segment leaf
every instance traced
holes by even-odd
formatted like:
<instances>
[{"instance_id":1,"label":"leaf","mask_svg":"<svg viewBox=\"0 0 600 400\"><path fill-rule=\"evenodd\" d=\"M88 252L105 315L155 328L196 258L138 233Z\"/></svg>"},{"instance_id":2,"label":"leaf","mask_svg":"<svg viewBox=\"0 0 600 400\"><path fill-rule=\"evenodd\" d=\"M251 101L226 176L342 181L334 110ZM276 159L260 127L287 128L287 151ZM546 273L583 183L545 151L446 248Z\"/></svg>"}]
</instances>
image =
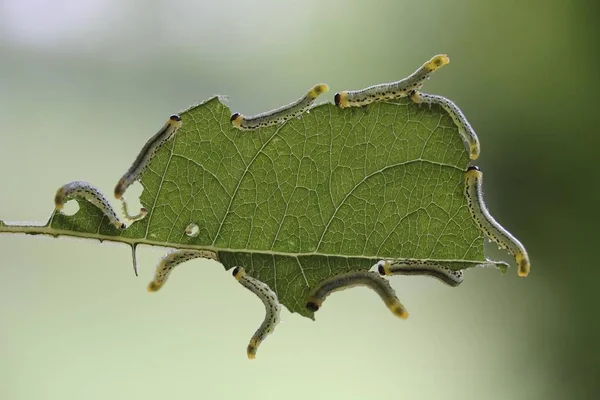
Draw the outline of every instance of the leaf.
<instances>
[{"instance_id":1,"label":"leaf","mask_svg":"<svg viewBox=\"0 0 600 400\"><path fill-rule=\"evenodd\" d=\"M182 112L183 126L172 140L159 150L141 180L144 190L140 200L150 213L121 233L108 223L99 210L85 201L79 201L80 211L69 217L56 212L45 227L22 228L19 232L77 236L124 242L134 247L140 243L178 248L211 250L217 253L220 261L227 269L239 265L275 290L281 302L291 311L313 317L305 308L305 300L309 290L322 279L339 273L368 268L381 259L408 258L435 260L456 270L488 263L483 254L483 238L468 212L463 192L463 178L469 159L457 129L447 114L439 107L420 107L407 100L391 103L376 103L364 108L340 109L328 103L315 107L301 118L279 126L246 132L233 129L229 121L231 111L216 97ZM199 236L192 238L183 232L191 221L200 227ZM0 231L11 231L10 226L0 226Z\"/></svg>"}]
</instances>

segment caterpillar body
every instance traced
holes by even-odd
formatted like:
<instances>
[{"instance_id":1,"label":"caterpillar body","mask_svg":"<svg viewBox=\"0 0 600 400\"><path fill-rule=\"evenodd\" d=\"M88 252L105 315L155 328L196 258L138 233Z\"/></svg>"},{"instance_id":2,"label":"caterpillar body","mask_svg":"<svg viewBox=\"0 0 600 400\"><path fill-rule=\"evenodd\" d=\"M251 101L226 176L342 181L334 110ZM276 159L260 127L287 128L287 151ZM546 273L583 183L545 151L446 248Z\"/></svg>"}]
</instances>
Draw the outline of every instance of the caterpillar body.
<instances>
[{"instance_id":1,"label":"caterpillar body","mask_svg":"<svg viewBox=\"0 0 600 400\"><path fill-rule=\"evenodd\" d=\"M199 234L199 229L198 225L192 222L188 224L185 229L184 232L188 237L194 238L198 236Z\"/></svg>"},{"instance_id":2,"label":"caterpillar body","mask_svg":"<svg viewBox=\"0 0 600 400\"><path fill-rule=\"evenodd\" d=\"M166 282L171 272L177 265L196 258L203 258L207 259L218 260L217 254L213 252L204 250L172 250L168 252L162 258L156 267L154 278L149 284L147 288L148 292L154 292L159 290Z\"/></svg>"},{"instance_id":3,"label":"caterpillar body","mask_svg":"<svg viewBox=\"0 0 600 400\"><path fill-rule=\"evenodd\" d=\"M110 222L113 225L118 229L126 229L126 224L120 220L116 213L104 195L100 191L100 190L88 182L82 181L72 181L60 187L57 191L54 200L55 204L55 208L58 212L63 208L65 203L72 198L83 198L100 209Z\"/></svg>"},{"instance_id":4,"label":"caterpillar body","mask_svg":"<svg viewBox=\"0 0 600 400\"><path fill-rule=\"evenodd\" d=\"M247 348L247 355L250 360L255 358L258 347L265 338L274 331L275 327L280 321L280 313L281 307L276 294L268 285L246 274L244 268L240 267L235 267L232 274L240 284L260 298L265 307L265 317L262 323L252 337Z\"/></svg>"},{"instance_id":5,"label":"caterpillar body","mask_svg":"<svg viewBox=\"0 0 600 400\"><path fill-rule=\"evenodd\" d=\"M129 212L128 208L127 203L124 197L121 197L122 209L124 215L126 219L133 222L141 220L146 217L147 213L147 209L142 207L139 213L135 215L131 215Z\"/></svg>"},{"instance_id":6,"label":"caterpillar body","mask_svg":"<svg viewBox=\"0 0 600 400\"><path fill-rule=\"evenodd\" d=\"M328 91L329 87L325 84L317 84L310 89L304 96L294 102L276 109L252 116L246 116L237 112L232 115L230 119L234 127L241 130L252 130L264 127L280 124L297 117L301 115L309 109L319 95Z\"/></svg>"},{"instance_id":7,"label":"caterpillar body","mask_svg":"<svg viewBox=\"0 0 600 400\"><path fill-rule=\"evenodd\" d=\"M477 135L465 116L455 103L448 99L442 96L418 92L414 92L409 96L416 104L436 104L442 107L449 115L458 129L461 137L468 148L470 159L475 160L480 156L480 144Z\"/></svg>"},{"instance_id":8,"label":"caterpillar body","mask_svg":"<svg viewBox=\"0 0 600 400\"><path fill-rule=\"evenodd\" d=\"M318 285L311 290L305 307L310 311L317 312L328 295L334 292L357 286L364 286L368 287L377 293L393 314L403 319L408 318L408 313L404 307L399 301L394 290L390 285L388 281L374 272L368 271L355 271L334 276L321 281Z\"/></svg>"},{"instance_id":9,"label":"caterpillar body","mask_svg":"<svg viewBox=\"0 0 600 400\"><path fill-rule=\"evenodd\" d=\"M515 258L518 269L518 276L525 277L530 273L530 261L525 247L510 233L503 227L492 217L487 208L483 199L483 174L477 166L470 166L465 173L465 195L469 212L477 225L484 235L490 240L494 242L501 248L508 250Z\"/></svg>"},{"instance_id":10,"label":"caterpillar body","mask_svg":"<svg viewBox=\"0 0 600 400\"><path fill-rule=\"evenodd\" d=\"M150 162L154 157L163 144L173 138L178 129L182 126L182 121L179 115L175 114L170 117L162 128L153 136L148 140L130 167L118 182L114 190L114 194L117 199L121 199L128 187L141 177Z\"/></svg>"},{"instance_id":11,"label":"caterpillar body","mask_svg":"<svg viewBox=\"0 0 600 400\"><path fill-rule=\"evenodd\" d=\"M423 85L425 80L429 78L433 72L451 62L446 54L442 54L435 56L406 78L395 82L370 86L364 89L351 91L342 91L335 94L334 99L336 105L341 108L365 106L371 103L379 101L395 99L408 96L411 92L419 90Z\"/></svg>"},{"instance_id":12,"label":"caterpillar body","mask_svg":"<svg viewBox=\"0 0 600 400\"><path fill-rule=\"evenodd\" d=\"M408 259L404 260L379 261L377 265L377 269L380 274L385 276L400 275L421 275L430 276L441 281L447 285L455 287L459 285L463 282L463 272L451 270L450 268L440 265L432 261L422 260L413 260Z\"/></svg>"}]
</instances>

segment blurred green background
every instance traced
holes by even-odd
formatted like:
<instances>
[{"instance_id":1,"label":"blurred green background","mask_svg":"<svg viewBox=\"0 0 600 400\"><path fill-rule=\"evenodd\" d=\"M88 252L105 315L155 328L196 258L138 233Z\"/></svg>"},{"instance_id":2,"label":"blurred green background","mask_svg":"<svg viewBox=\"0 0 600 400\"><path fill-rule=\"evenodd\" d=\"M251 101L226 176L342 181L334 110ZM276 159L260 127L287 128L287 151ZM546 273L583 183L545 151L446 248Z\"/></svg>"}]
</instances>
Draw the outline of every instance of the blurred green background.
<instances>
[{"instance_id":1,"label":"blurred green background","mask_svg":"<svg viewBox=\"0 0 600 400\"><path fill-rule=\"evenodd\" d=\"M161 293L149 294L144 290L164 249L139 248L140 278L133 277L129 247L88 241L0 235L0 399L273 399L596 399L600 397L600 352L597 287L600 276L596 250L598 189L596 171L600 121L598 65L599 7L596 1L539 0L521 1L377 1L305 0L301 2L257 1L4 0L0 1L0 219L45 222L52 210L55 190L70 179L90 180L108 193L150 135L164 122L165 116L218 93L229 95L232 110L252 114L287 103L317 82L330 84L329 101L336 91L401 79L436 53L448 53L452 62L427 83L425 91L449 96L462 108L482 141L482 157L476 162L485 173L486 199L492 214L527 246L533 267L529 279L518 278L514 267L504 276L492 269L470 270L462 287L453 290L426 278L396 278L392 283L412 317L400 323L364 288L333 295L314 322L283 311L283 324L264 342L255 361L246 360L245 346L264 315L263 305L214 262L194 260L177 270ZM513 262L510 256L487 244L488 256Z\"/></svg>"}]
</instances>

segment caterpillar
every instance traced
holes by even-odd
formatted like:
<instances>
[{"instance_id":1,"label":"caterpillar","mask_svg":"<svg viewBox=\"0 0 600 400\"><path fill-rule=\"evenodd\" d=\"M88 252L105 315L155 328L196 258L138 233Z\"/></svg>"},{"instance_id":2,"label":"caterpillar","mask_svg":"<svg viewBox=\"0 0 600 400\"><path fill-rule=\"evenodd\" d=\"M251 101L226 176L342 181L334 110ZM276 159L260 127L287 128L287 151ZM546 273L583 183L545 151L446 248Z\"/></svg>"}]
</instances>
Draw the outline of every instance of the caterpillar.
<instances>
[{"instance_id":1,"label":"caterpillar","mask_svg":"<svg viewBox=\"0 0 600 400\"><path fill-rule=\"evenodd\" d=\"M72 181L60 187L57 191L54 200L55 204L55 208L58 212L63 208L65 203L72 198L83 198L100 209L110 222L113 225L118 229L126 229L126 224L119 219L116 213L104 195L100 191L100 190L88 182L82 181Z\"/></svg>"},{"instance_id":2,"label":"caterpillar","mask_svg":"<svg viewBox=\"0 0 600 400\"><path fill-rule=\"evenodd\" d=\"M258 128L281 124L293 118L298 117L303 113L309 109L319 95L328 91L329 87L325 84L317 84L310 89L304 96L294 102L276 109L252 116L245 116L239 112L233 113L230 119L234 127L241 130L253 130Z\"/></svg>"},{"instance_id":3,"label":"caterpillar","mask_svg":"<svg viewBox=\"0 0 600 400\"><path fill-rule=\"evenodd\" d=\"M393 314L403 319L408 318L408 312L399 301L394 290L390 285L388 281L374 272L368 271L356 271L333 276L322 281L310 291L306 305L307 309L314 312L318 311L326 297L335 291L344 290L356 286L366 286L375 291L380 297Z\"/></svg>"},{"instance_id":4,"label":"caterpillar","mask_svg":"<svg viewBox=\"0 0 600 400\"><path fill-rule=\"evenodd\" d=\"M399 275L423 275L430 276L437 279L450 286L455 287L459 285L463 282L463 272L451 270L450 268L440 265L432 261L422 260L416 260L406 259L404 260L379 261L377 264L377 269L380 275L384 276Z\"/></svg>"},{"instance_id":5,"label":"caterpillar","mask_svg":"<svg viewBox=\"0 0 600 400\"><path fill-rule=\"evenodd\" d=\"M508 250L515 258L518 269L518 276L525 277L530 273L530 263L528 255L524 246L492 217L487 208L483 199L483 174L477 166L469 166L465 174L465 193L468 209L474 221L485 236L490 240L494 242L501 248Z\"/></svg>"},{"instance_id":6,"label":"caterpillar","mask_svg":"<svg viewBox=\"0 0 600 400\"><path fill-rule=\"evenodd\" d=\"M364 106L377 101L390 100L408 96L413 91L419 90L434 71L446 65L450 62L448 56L444 54L440 54L435 56L406 78L396 82L381 84L370 86L364 89L351 91L342 91L335 94L334 99L336 106L343 108Z\"/></svg>"},{"instance_id":7,"label":"caterpillar","mask_svg":"<svg viewBox=\"0 0 600 400\"><path fill-rule=\"evenodd\" d=\"M121 197L122 209L124 215L126 219L133 222L138 221L146 217L147 213L147 209L142 207L140 211L137 215L133 215L129 214L127 203L124 197Z\"/></svg>"},{"instance_id":8,"label":"caterpillar","mask_svg":"<svg viewBox=\"0 0 600 400\"><path fill-rule=\"evenodd\" d=\"M213 252L204 250L171 250L164 255L156 267L154 278L149 284L147 288L148 292L154 292L159 290L165 283L174 267L184 262L197 258L201 258L210 259L218 261L217 254Z\"/></svg>"},{"instance_id":9,"label":"caterpillar","mask_svg":"<svg viewBox=\"0 0 600 400\"><path fill-rule=\"evenodd\" d=\"M413 91L410 95L412 101L418 104L436 104L442 107L448 114L458 128L460 134L469 151L470 159L475 160L479 157L480 151L480 144L477 136L475 132L468 121L465 116L455 103L448 99L442 96Z\"/></svg>"},{"instance_id":10,"label":"caterpillar","mask_svg":"<svg viewBox=\"0 0 600 400\"><path fill-rule=\"evenodd\" d=\"M242 267L235 267L232 274L240 284L260 298L265 307L265 317L262 323L252 337L247 348L247 355L250 360L255 358L258 347L268 334L273 333L276 326L280 321L280 313L281 307L276 294L268 285L248 275Z\"/></svg>"},{"instance_id":11,"label":"caterpillar","mask_svg":"<svg viewBox=\"0 0 600 400\"><path fill-rule=\"evenodd\" d=\"M188 224L185 229L184 232L188 237L192 237L193 238L198 236L199 234L199 229L198 225L192 222Z\"/></svg>"},{"instance_id":12,"label":"caterpillar","mask_svg":"<svg viewBox=\"0 0 600 400\"><path fill-rule=\"evenodd\" d=\"M179 115L175 114L170 117L162 128L153 136L148 140L130 167L117 183L114 190L114 194L117 199L121 199L127 188L141 177L150 161L153 159L157 152L163 144L171 139L182 125L182 121Z\"/></svg>"}]
</instances>

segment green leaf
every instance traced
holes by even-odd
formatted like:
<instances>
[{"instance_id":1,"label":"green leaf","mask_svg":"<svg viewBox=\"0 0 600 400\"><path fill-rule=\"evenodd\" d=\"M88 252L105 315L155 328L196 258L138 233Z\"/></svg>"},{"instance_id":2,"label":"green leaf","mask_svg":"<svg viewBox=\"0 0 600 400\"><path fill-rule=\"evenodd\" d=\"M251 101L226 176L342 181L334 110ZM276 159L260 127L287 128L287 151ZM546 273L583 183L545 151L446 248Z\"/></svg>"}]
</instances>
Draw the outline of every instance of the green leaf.
<instances>
[{"instance_id":1,"label":"green leaf","mask_svg":"<svg viewBox=\"0 0 600 400\"><path fill-rule=\"evenodd\" d=\"M140 200L149 212L146 218L118 232L93 205L79 200L80 211L72 216L53 213L48 225L18 232L76 236L124 242L134 247L140 243L178 248L214 250L226 269L240 264L251 275L269 285L289 310L313 317L304 307L308 291L321 280L339 273L368 268L381 259L409 258L434 260L455 270L488 263L483 254L483 238L467 210L463 189L463 178L469 159L457 129L447 114L439 107L420 107L407 100L391 103L376 103L364 108L340 109L328 103L315 107L301 118L279 126L247 132L232 129L229 119L231 111L216 97L182 112L183 125L174 138L159 150L141 180L144 190ZM200 227L199 235L193 239L185 235L184 230L191 221ZM0 231L11 231L2 225Z\"/></svg>"}]
</instances>

